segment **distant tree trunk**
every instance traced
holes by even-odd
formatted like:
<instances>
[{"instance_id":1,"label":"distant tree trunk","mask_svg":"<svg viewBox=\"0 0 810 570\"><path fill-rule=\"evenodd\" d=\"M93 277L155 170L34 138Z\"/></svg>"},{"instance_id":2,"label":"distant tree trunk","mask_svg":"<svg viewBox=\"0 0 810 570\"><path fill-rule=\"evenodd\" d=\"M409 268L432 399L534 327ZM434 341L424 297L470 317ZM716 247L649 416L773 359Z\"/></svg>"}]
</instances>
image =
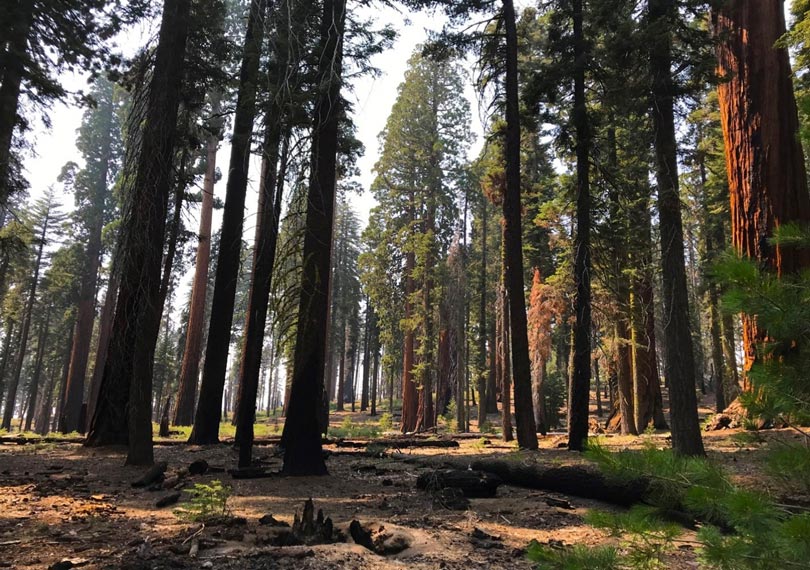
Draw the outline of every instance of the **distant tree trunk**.
<instances>
[{"instance_id":1,"label":"distant tree trunk","mask_svg":"<svg viewBox=\"0 0 810 570\"><path fill-rule=\"evenodd\" d=\"M649 19L657 34L650 41L650 69L652 76L652 112L656 161L656 179L658 187L658 204L663 281L664 323L666 346L666 368L669 387L673 450L679 455L704 455L697 409L694 357L690 325L684 254L684 243L679 188L674 110L675 87L672 76L671 34L674 20L679 17L674 0L648 0Z\"/></svg>"},{"instance_id":2,"label":"distant tree trunk","mask_svg":"<svg viewBox=\"0 0 810 570\"><path fill-rule=\"evenodd\" d=\"M635 401L635 425L639 433L643 432L652 421L656 429L667 429L662 407L660 381L656 352L655 315L655 304L652 269L652 240L649 208L650 202L647 197L637 197L631 211L630 218L631 228L636 234L630 254L630 262L635 271L631 284L632 338L633 356L633 389Z\"/></svg>"},{"instance_id":3,"label":"distant tree trunk","mask_svg":"<svg viewBox=\"0 0 810 570\"><path fill-rule=\"evenodd\" d=\"M370 409L369 416L377 416L377 403L379 379L379 362L380 358L379 349L379 331L376 311L372 308L369 315L370 321L370 350L372 361L372 369L370 381Z\"/></svg>"},{"instance_id":4,"label":"distant tree trunk","mask_svg":"<svg viewBox=\"0 0 810 570\"><path fill-rule=\"evenodd\" d=\"M24 431L30 431L33 423L37 408L40 380L42 372L45 351L49 330L51 314L51 307L47 307L45 318L41 324L37 342L37 351L35 356L34 369L30 380L28 398L27 411L25 419Z\"/></svg>"},{"instance_id":5,"label":"distant tree trunk","mask_svg":"<svg viewBox=\"0 0 810 570\"><path fill-rule=\"evenodd\" d=\"M303 255L302 281L290 401L282 439L285 450L282 472L289 475L321 475L327 472L322 453L319 418L324 392L324 370L327 334L326 323L329 312L329 292L335 201L338 131L342 109L339 101L342 79L343 43L346 15L346 0L325 0L321 29L321 47L315 85L321 86L316 97L311 147L312 155Z\"/></svg>"},{"instance_id":6,"label":"distant tree trunk","mask_svg":"<svg viewBox=\"0 0 810 570\"><path fill-rule=\"evenodd\" d=\"M497 320L497 316L490 320L489 341L489 350L488 354L489 360L489 367L487 377L486 400L486 410L487 414L498 412L497 403L500 396L499 389L500 384L499 379L501 371L499 364L497 345L499 336ZM496 301L494 310L496 316L499 309Z\"/></svg>"},{"instance_id":7,"label":"distant tree trunk","mask_svg":"<svg viewBox=\"0 0 810 570\"><path fill-rule=\"evenodd\" d=\"M83 426L81 431L89 430L89 422L94 415L97 403L108 350L117 300L118 290L120 282L117 271L111 270L110 275L99 321L99 330L94 367L89 390L87 412L87 425ZM60 397L59 403L63 402Z\"/></svg>"},{"instance_id":8,"label":"distant tree trunk","mask_svg":"<svg viewBox=\"0 0 810 570\"><path fill-rule=\"evenodd\" d=\"M775 229L790 222L810 223L810 207L803 149L798 135L799 125L788 50L774 45L786 32L782 0L759 0L755 2L728 2L714 11L712 19L715 35L719 41L717 49L719 69L725 78L718 86L721 119L725 144L730 195L732 243L737 252L756 261L782 275L794 273L810 265L810 249L782 247L768 243ZM767 335L758 327L753 316L742 315L744 370L748 371L756 360L756 347ZM744 379L743 390L751 390L750 383Z\"/></svg>"},{"instance_id":9,"label":"distant tree trunk","mask_svg":"<svg viewBox=\"0 0 810 570\"><path fill-rule=\"evenodd\" d=\"M6 400L3 418L2 428L11 432L11 426L16 404L16 400L23 364L26 356L28 339L41 268L43 252L46 240L46 236L51 216L50 204L43 220L41 232L39 236L39 244L28 296L24 310L17 355Z\"/></svg>"},{"instance_id":10,"label":"distant tree trunk","mask_svg":"<svg viewBox=\"0 0 810 570\"><path fill-rule=\"evenodd\" d=\"M275 109L272 118L268 117L264 148L266 162L259 202L258 223L254 248L253 265L240 367L236 439L240 447L239 467L249 467L252 461L253 425L255 421L256 403L267 314L271 289L283 196L284 180L278 176L279 158L282 134L280 109Z\"/></svg>"},{"instance_id":11,"label":"distant tree trunk","mask_svg":"<svg viewBox=\"0 0 810 570\"><path fill-rule=\"evenodd\" d=\"M576 285L574 338L573 343L573 366L569 388L568 409L568 449L573 450L582 450L587 440L589 425L591 338L591 283L590 279L591 267L590 236L591 214L589 155L591 138L585 90L586 46L583 29L583 0L573 0L573 22L575 71L573 119L576 131L577 195L576 215L577 227L574 242L574 277Z\"/></svg>"},{"instance_id":12,"label":"distant tree trunk","mask_svg":"<svg viewBox=\"0 0 810 570\"><path fill-rule=\"evenodd\" d=\"M127 442L129 446L127 465L145 465L153 463L151 410L153 361L162 313L161 284L161 270L168 204L173 178L172 164L186 41L189 24L190 0L165 0L153 75L150 83L142 143L131 185L128 189L118 249L121 281L109 349L97 405L88 438L88 444L97 445ZM128 431L121 430L122 418L127 418Z\"/></svg>"},{"instance_id":13,"label":"distant tree trunk","mask_svg":"<svg viewBox=\"0 0 810 570\"><path fill-rule=\"evenodd\" d=\"M487 219L488 215L486 199L481 199L481 222L482 226L481 235L481 263L479 277L478 351L477 387L478 391L478 423L479 429L486 419L487 407L487 380L489 371L487 365L487 336L488 332L487 323Z\"/></svg>"},{"instance_id":14,"label":"distant tree trunk","mask_svg":"<svg viewBox=\"0 0 810 570\"><path fill-rule=\"evenodd\" d=\"M54 361L52 363L49 378L35 421L36 433L40 435L46 435L49 431L50 427L50 423L53 405L53 394L56 384L59 368Z\"/></svg>"},{"instance_id":15,"label":"distant tree trunk","mask_svg":"<svg viewBox=\"0 0 810 570\"><path fill-rule=\"evenodd\" d=\"M365 325L363 359L363 373L361 387L361 401L360 410L365 412L368 408L369 402L369 386L370 372L369 368L370 352L370 321L372 317L371 310L368 298L366 300L366 312L364 321Z\"/></svg>"},{"instance_id":16,"label":"distant tree trunk","mask_svg":"<svg viewBox=\"0 0 810 570\"><path fill-rule=\"evenodd\" d=\"M92 218L88 228L89 234L86 249L87 264L81 278L81 285L76 320L76 328L74 336L66 390L66 399L62 416L61 429L63 433L83 430L84 426L78 424L84 397L85 383L94 323L96 294L102 246L102 232L104 224L104 203L108 188L108 176L112 151L113 98L103 102L103 127L99 150L100 155L98 179L93 181L93 202L90 207Z\"/></svg>"},{"instance_id":17,"label":"distant tree trunk","mask_svg":"<svg viewBox=\"0 0 810 570\"><path fill-rule=\"evenodd\" d=\"M196 393L198 381L200 361L204 331L206 302L211 244L211 231L216 169L216 157L219 140L218 134L210 134L207 141L206 170L203 186L197 249L185 341L177 399L174 412L173 424L177 426L193 425Z\"/></svg>"},{"instance_id":18,"label":"distant tree trunk","mask_svg":"<svg viewBox=\"0 0 810 570\"><path fill-rule=\"evenodd\" d=\"M0 399L5 394L5 388L6 372L8 368L8 364L11 357L11 353L12 339L15 332L15 323L13 320L6 318L6 329L3 340L2 356L0 359Z\"/></svg>"},{"instance_id":19,"label":"distant tree trunk","mask_svg":"<svg viewBox=\"0 0 810 570\"><path fill-rule=\"evenodd\" d=\"M256 93L268 0L251 0L240 72L237 103L233 131L221 235L216 270L209 328L205 352L202 378L192 432L188 442L201 445L218 443L218 438L237 283L241 257L243 224L253 125L256 113Z\"/></svg>"},{"instance_id":20,"label":"distant tree trunk","mask_svg":"<svg viewBox=\"0 0 810 570\"><path fill-rule=\"evenodd\" d=\"M501 320L500 335L498 340L499 360L501 368L501 385L502 429L504 441L508 442L514 439L512 423L512 386L509 343L510 338L510 314L505 284L499 288L498 301L501 308L499 314Z\"/></svg>"},{"instance_id":21,"label":"distant tree trunk","mask_svg":"<svg viewBox=\"0 0 810 570\"><path fill-rule=\"evenodd\" d=\"M4 17L7 23L8 37L2 38L2 47L5 52L2 80L0 84L0 207L5 208L11 189L10 185L12 145L14 131L17 124L17 113L25 62L28 57L28 40L36 9L34 0L21 0L4 5Z\"/></svg>"},{"instance_id":22,"label":"distant tree trunk","mask_svg":"<svg viewBox=\"0 0 810 570\"><path fill-rule=\"evenodd\" d=\"M56 431L60 422L61 411L64 406L65 394L70 360L70 356L72 344L72 340L75 333L75 324L70 328L69 341L65 347L61 369L59 385L59 393L57 403L55 407L56 413L51 431ZM86 417L84 425L87 425L88 421Z\"/></svg>"},{"instance_id":23,"label":"distant tree trunk","mask_svg":"<svg viewBox=\"0 0 810 570\"><path fill-rule=\"evenodd\" d=\"M418 396L415 382L412 377L413 373L415 352L414 343L415 332L409 322L412 317L413 309L412 299L415 288L413 273L415 269L415 255L412 250L405 253L405 295L403 319L406 324L404 334L402 379L402 391L403 395L402 402L401 429L402 433L412 432L416 429L418 405ZM413 211L409 218L414 219Z\"/></svg>"}]
</instances>

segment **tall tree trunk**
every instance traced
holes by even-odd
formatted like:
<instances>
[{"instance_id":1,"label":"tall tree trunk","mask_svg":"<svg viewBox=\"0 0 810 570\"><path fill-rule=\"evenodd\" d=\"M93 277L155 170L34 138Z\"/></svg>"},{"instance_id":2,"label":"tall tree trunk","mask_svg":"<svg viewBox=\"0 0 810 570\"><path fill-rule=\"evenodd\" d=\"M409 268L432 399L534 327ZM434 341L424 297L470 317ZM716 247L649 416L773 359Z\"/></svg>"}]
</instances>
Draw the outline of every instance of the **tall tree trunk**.
<instances>
[{"instance_id":1,"label":"tall tree trunk","mask_svg":"<svg viewBox=\"0 0 810 570\"><path fill-rule=\"evenodd\" d=\"M370 392L370 409L369 416L377 416L377 397L379 392L378 388L379 384L380 363L379 342L379 331L377 323L377 317L376 313L372 308L371 315L372 322L371 329L372 340L371 342L372 368Z\"/></svg>"},{"instance_id":2,"label":"tall tree trunk","mask_svg":"<svg viewBox=\"0 0 810 570\"><path fill-rule=\"evenodd\" d=\"M256 110L256 95L268 0L251 0L240 72L239 87L233 132L220 243L217 262L209 328L206 346L202 378L192 432L188 442L201 445L218 443L218 437L236 292L241 255L243 223L250 155L250 147Z\"/></svg>"},{"instance_id":3,"label":"tall tree trunk","mask_svg":"<svg viewBox=\"0 0 810 570\"><path fill-rule=\"evenodd\" d=\"M59 393L57 403L55 407L56 413L51 431L56 431L61 420L61 411L64 406L65 395L72 343L72 340L75 333L75 324L70 328L69 341L65 347L61 369L59 385ZM89 420L85 417L85 426Z\"/></svg>"},{"instance_id":4,"label":"tall tree trunk","mask_svg":"<svg viewBox=\"0 0 810 570\"><path fill-rule=\"evenodd\" d=\"M36 433L40 435L46 435L49 431L50 427L50 423L53 405L53 394L56 384L59 368L54 360L51 364L51 368L49 378L41 404L39 407L37 416L35 420Z\"/></svg>"},{"instance_id":5,"label":"tall tree trunk","mask_svg":"<svg viewBox=\"0 0 810 570\"><path fill-rule=\"evenodd\" d=\"M575 70L573 119L576 133L577 191L576 217L577 226L574 244L574 277L576 285L574 338L573 345L573 366L569 388L568 409L568 448L572 450L583 450L587 439L589 423L591 339L591 283L590 279L591 265L590 238L591 211L589 156L591 138L585 91L586 47L583 29L583 0L573 0L573 23Z\"/></svg>"},{"instance_id":6,"label":"tall tree trunk","mask_svg":"<svg viewBox=\"0 0 810 570\"><path fill-rule=\"evenodd\" d=\"M717 50L719 69L726 79L718 84L718 92L730 193L732 244L739 254L757 261L781 275L795 273L810 265L810 249L780 247L769 242L775 229L787 223L810 221L810 203L803 150L798 134L799 125L788 50L775 44L786 32L782 0L759 0L755 2L728 2L714 11L712 20L715 34L718 39ZM753 316L742 315L744 370L748 371L756 360L756 347L765 337L765 332L758 327ZM750 383L744 379L744 390L751 389Z\"/></svg>"},{"instance_id":7,"label":"tall tree trunk","mask_svg":"<svg viewBox=\"0 0 810 570\"><path fill-rule=\"evenodd\" d=\"M93 417L97 403L108 350L120 282L117 271L113 269L110 273L107 289L99 321L99 331L93 373L89 388L87 412L87 425L81 427L81 431L89 430L89 423ZM63 402L60 397L59 403Z\"/></svg>"},{"instance_id":8,"label":"tall tree trunk","mask_svg":"<svg viewBox=\"0 0 810 570\"><path fill-rule=\"evenodd\" d=\"M503 201L506 290L508 295L512 366L512 377L515 393L515 416L518 444L523 449L536 449L538 445L532 407L531 384L531 370L529 357L523 262L521 219L520 142L520 117L518 95L518 45L515 10L512 0L503 0L503 12L506 40L506 76L505 87L506 109L506 187Z\"/></svg>"},{"instance_id":9,"label":"tall tree trunk","mask_svg":"<svg viewBox=\"0 0 810 570\"><path fill-rule=\"evenodd\" d=\"M650 65L652 77L652 114L655 137L656 173L658 196L659 228L661 236L664 314L668 316L664 321L666 348L666 373L669 384L670 408L673 450L679 455L704 455L697 409L694 357L690 325L684 254L684 245L677 163L677 146L675 129L674 104L675 87L672 76L671 36L674 23L679 16L674 0L648 0L649 19L655 34L650 41Z\"/></svg>"},{"instance_id":10,"label":"tall tree trunk","mask_svg":"<svg viewBox=\"0 0 810 570\"><path fill-rule=\"evenodd\" d=\"M214 196L214 185L216 173L216 157L219 140L218 134L210 134L207 141L206 170L203 186L197 249L185 342L179 382L178 393L174 413L173 424L177 426L187 426L193 424L196 394L205 322L205 314L211 244L211 231Z\"/></svg>"},{"instance_id":11,"label":"tall tree trunk","mask_svg":"<svg viewBox=\"0 0 810 570\"><path fill-rule=\"evenodd\" d=\"M23 365L27 350L27 345L38 283L46 237L51 217L51 209L52 203L49 203L42 225L34 268L34 274L31 280L28 296L24 310L17 355L6 399L2 425L3 429L10 431L16 404L16 399Z\"/></svg>"},{"instance_id":12,"label":"tall tree trunk","mask_svg":"<svg viewBox=\"0 0 810 570\"><path fill-rule=\"evenodd\" d=\"M403 320L405 324L403 352L402 387L403 396L402 401L401 430L404 434L416 430L418 403L418 397L416 384L412 378L413 374L415 350L414 346L415 340L415 331L410 323L413 311L413 303L412 299L415 288L413 273L415 269L415 255L412 250L405 253L405 296ZM413 210L411 210L411 222L414 218Z\"/></svg>"},{"instance_id":13,"label":"tall tree trunk","mask_svg":"<svg viewBox=\"0 0 810 570\"><path fill-rule=\"evenodd\" d=\"M488 333L487 322L487 219L488 215L487 201L484 197L481 201L481 222L482 226L481 235L481 262L479 278L478 350L477 388L478 392L478 423L479 429L486 419L487 407L487 380L489 373L487 365L487 337Z\"/></svg>"},{"instance_id":14,"label":"tall tree trunk","mask_svg":"<svg viewBox=\"0 0 810 570\"><path fill-rule=\"evenodd\" d=\"M45 349L49 331L51 312L51 307L47 307L45 318L41 324L37 342L37 350L35 360L33 373L30 380L28 397L27 412L25 416L24 431L30 431L38 408L37 407L39 392L39 388L44 358Z\"/></svg>"},{"instance_id":15,"label":"tall tree trunk","mask_svg":"<svg viewBox=\"0 0 810 570\"><path fill-rule=\"evenodd\" d=\"M253 425L255 421L256 402L267 313L272 282L273 270L275 262L284 185L283 177L278 177L279 156L282 134L280 108L275 108L267 120L264 148L266 165L263 175L264 180L260 191L258 221L254 246L254 256L240 368L236 439L240 447L239 467L249 467L252 461ZM287 149L285 141L284 156L285 161Z\"/></svg>"},{"instance_id":16,"label":"tall tree trunk","mask_svg":"<svg viewBox=\"0 0 810 570\"><path fill-rule=\"evenodd\" d=\"M184 57L190 17L190 0L166 0L147 103L146 121L143 127L143 140L131 186L128 190L118 251L121 283L107 358L98 401L88 438L90 444L120 443L125 440L129 446L127 464L144 466L153 462L151 411L153 360L162 314L161 275L168 203L173 181L172 167ZM129 430L125 433L120 427L125 416Z\"/></svg>"},{"instance_id":17,"label":"tall tree trunk","mask_svg":"<svg viewBox=\"0 0 810 570\"><path fill-rule=\"evenodd\" d=\"M0 208L5 208L11 191L10 179L11 175L12 149L13 134L17 123L17 113L25 62L29 59L28 50L28 41L35 14L35 0L20 0L12 3L16 7L10 8L7 4L4 8L4 17L9 24L9 37L3 38L2 43L5 53L2 80L0 84Z\"/></svg>"},{"instance_id":18,"label":"tall tree trunk","mask_svg":"<svg viewBox=\"0 0 810 570\"><path fill-rule=\"evenodd\" d=\"M102 232L104 224L104 203L108 188L108 177L112 148L113 98L102 103L102 136L99 149L100 157L98 178L94 182L91 210L92 221L89 225L89 234L86 250L87 265L82 276L76 320L76 328L74 336L66 389L66 399L62 415L61 428L64 433L83 430L84 426L78 425L84 398L85 384L93 330L97 287L102 245Z\"/></svg>"},{"instance_id":19,"label":"tall tree trunk","mask_svg":"<svg viewBox=\"0 0 810 570\"><path fill-rule=\"evenodd\" d=\"M5 386L6 374L11 354L12 339L15 332L15 322L10 319L6 319L6 330L3 339L2 357L0 360L0 399L2 398L5 392Z\"/></svg>"},{"instance_id":20,"label":"tall tree trunk","mask_svg":"<svg viewBox=\"0 0 810 570\"><path fill-rule=\"evenodd\" d=\"M501 308L499 313L501 321L500 333L498 341L499 359L501 370L501 387L502 425L503 439L507 442L514 440L512 424L512 383L510 365L510 354L509 345L510 329L509 325L510 319L509 303L505 285L501 285L498 294L498 302Z\"/></svg>"},{"instance_id":21,"label":"tall tree trunk","mask_svg":"<svg viewBox=\"0 0 810 570\"><path fill-rule=\"evenodd\" d=\"M370 341L372 312L368 298L366 298L366 307L364 323L365 327L363 349L363 373L361 387L361 397L360 410L365 412L368 408L369 402L369 387L370 371L369 366L371 342Z\"/></svg>"},{"instance_id":22,"label":"tall tree trunk","mask_svg":"<svg viewBox=\"0 0 810 570\"><path fill-rule=\"evenodd\" d=\"M315 101L311 170L303 254L302 280L290 402L282 438L285 449L282 471L289 475L321 475L327 473L322 454L321 438L318 420L324 392L324 370L327 334L325 324L329 313L329 293L335 201L338 130L341 113L340 94L342 78L343 44L346 15L346 0L325 0L321 29L321 47L315 85L321 86Z\"/></svg>"}]
</instances>

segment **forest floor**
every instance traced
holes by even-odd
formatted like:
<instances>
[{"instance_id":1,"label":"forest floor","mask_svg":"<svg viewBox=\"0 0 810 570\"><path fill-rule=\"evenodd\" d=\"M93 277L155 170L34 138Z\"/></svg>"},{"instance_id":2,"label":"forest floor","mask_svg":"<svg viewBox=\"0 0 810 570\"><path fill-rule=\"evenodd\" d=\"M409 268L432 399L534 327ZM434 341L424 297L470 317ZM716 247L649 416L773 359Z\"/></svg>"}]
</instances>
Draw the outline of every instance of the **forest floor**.
<instances>
[{"instance_id":1,"label":"forest floor","mask_svg":"<svg viewBox=\"0 0 810 570\"><path fill-rule=\"evenodd\" d=\"M306 478L273 477L236 481L223 472L186 477L185 486L219 479L233 489L227 505L234 517L215 525L182 521L172 510L177 507L156 508L156 502L172 490L152 491L131 486L146 470L123 466L125 450L85 448L75 443L32 443L17 445L0 444L0 568L117 568L140 569L196 568L385 569L531 569L525 548L532 539L542 543L599 545L616 540L584 523L583 516L589 509L616 509L596 501L503 485L495 498L473 498L465 510L449 510L430 493L416 489L416 478L428 469L403 461L401 456L377 457L367 452L327 446L329 476ZM290 524L309 498L343 531L353 519L369 527L385 526L385 532L407 543L408 549L385 557L354 543L351 538L338 544L282 547L270 545L274 530L258 522L265 514ZM760 443L736 436L739 430L724 430L704 434L710 457L724 466L738 483L779 493L779 483L765 476L761 462L769 440L793 438L789 431L771 430ZM484 438L459 437L459 448L444 449L420 448L400 451L415 456L461 456L479 459L491 456L514 462L569 465L585 462L581 455L559 447L565 440L562 433L553 433L541 439L539 452L521 452L489 435ZM156 445L156 461L168 462L167 475L201 458L214 467L233 468L237 457L231 445L204 447L176 445ZM691 535L686 532L666 562L668 568L697 568ZM667 446L665 433L632 438L612 435L603 436L604 445L616 450L648 444ZM277 470L282 466L274 445L257 446L255 454L263 466ZM362 414L334 414L334 426L359 426L375 421ZM188 555L192 544L200 547L195 557Z\"/></svg>"}]
</instances>

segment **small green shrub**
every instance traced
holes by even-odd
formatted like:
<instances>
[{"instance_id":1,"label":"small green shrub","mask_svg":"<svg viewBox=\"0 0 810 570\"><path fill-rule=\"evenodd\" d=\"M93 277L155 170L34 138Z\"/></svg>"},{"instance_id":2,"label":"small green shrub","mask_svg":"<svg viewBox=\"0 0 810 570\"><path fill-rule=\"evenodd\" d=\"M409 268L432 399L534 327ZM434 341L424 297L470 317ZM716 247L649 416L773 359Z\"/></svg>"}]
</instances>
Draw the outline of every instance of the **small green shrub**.
<instances>
[{"instance_id":1,"label":"small green shrub","mask_svg":"<svg viewBox=\"0 0 810 570\"><path fill-rule=\"evenodd\" d=\"M393 429L393 417L389 412L385 412L380 416L378 424L380 429L385 432L385 431L389 431Z\"/></svg>"},{"instance_id":2,"label":"small green shrub","mask_svg":"<svg viewBox=\"0 0 810 570\"><path fill-rule=\"evenodd\" d=\"M227 502L232 492L232 487L223 484L218 480L212 480L209 484L197 483L191 488L184 491L190 496L189 501L174 511L175 515L182 520L190 522L204 522L214 520L228 515Z\"/></svg>"}]
</instances>

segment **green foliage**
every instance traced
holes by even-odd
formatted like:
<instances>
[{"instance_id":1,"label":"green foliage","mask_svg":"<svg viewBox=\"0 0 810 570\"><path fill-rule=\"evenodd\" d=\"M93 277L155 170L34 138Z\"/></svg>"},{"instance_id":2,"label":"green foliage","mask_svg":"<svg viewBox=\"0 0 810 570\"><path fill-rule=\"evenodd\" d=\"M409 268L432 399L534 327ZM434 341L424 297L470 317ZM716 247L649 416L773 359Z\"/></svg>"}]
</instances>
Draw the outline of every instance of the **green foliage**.
<instances>
[{"instance_id":1,"label":"green foliage","mask_svg":"<svg viewBox=\"0 0 810 570\"><path fill-rule=\"evenodd\" d=\"M389 431L393 429L393 416L388 412L384 412L380 417L378 424L380 429L384 432Z\"/></svg>"},{"instance_id":2,"label":"green foliage","mask_svg":"<svg viewBox=\"0 0 810 570\"><path fill-rule=\"evenodd\" d=\"M205 522L214 520L228 515L227 502L232 492L232 487L223 484L218 480L212 480L209 484L197 483L190 489L184 490L190 497L189 501L174 511L175 515L182 520L189 522Z\"/></svg>"},{"instance_id":3,"label":"green foliage","mask_svg":"<svg viewBox=\"0 0 810 570\"><path fill-rule=\"evenodd\" d=\"M531 561L536 563L538 570L620 570L619 553L614 547L606 546L591 548L581 545L559 548L545 545L533 540L527 547L527 556Z\"/></svg>"},{"instance_id":4,"label":"green foliage","mask_svg":"<svg viewBox=\"0 0 810 570\"><path fill-rule=\"evenodd\" d=\"M795 485L802 488L806 492L810 493L810 450L805 445L795 444L785 444L770 451L767 457L766 470L770 475L783 481L790 486Z\"/></svg>"},{"instance_id":5,"label":"green foliage","mask_svg":"<svg viewBox=\"0 0 810 570\"><path fill-rule=\"evenodd\" d=\"M705 523L697 535L701 546L698 550L702 568L729 570L763 570L771 568L804 567L810 553L810 514L794 514L785 510L762 493L737 487L731 483L723 470L706 459L678 457L669 450L658 450L649 445L642 450L611 453L596 443L589 446L588 454L603 470L608 477L628 481L649 481L645 498L651 509L634 509L623 515L591 514L589 522L609 529L615 534L630 534L624 549L628 568L658 568L654 565L665 552L660 542L672 541L674 529L660 522L659 513L674 510L685 512Z\"/></svg>"},{"instance_id":6,"label":"green foliage","mask_svg":"<svg viewBox=\"0 0 810 570\"><path fill-rule=\"evenodd\" d=\"M453 433L458 432L457 409L457 405L455 400L451 400L447 407L447 411L442 417L448 432Z\"/></svg>"}]
</instances>

